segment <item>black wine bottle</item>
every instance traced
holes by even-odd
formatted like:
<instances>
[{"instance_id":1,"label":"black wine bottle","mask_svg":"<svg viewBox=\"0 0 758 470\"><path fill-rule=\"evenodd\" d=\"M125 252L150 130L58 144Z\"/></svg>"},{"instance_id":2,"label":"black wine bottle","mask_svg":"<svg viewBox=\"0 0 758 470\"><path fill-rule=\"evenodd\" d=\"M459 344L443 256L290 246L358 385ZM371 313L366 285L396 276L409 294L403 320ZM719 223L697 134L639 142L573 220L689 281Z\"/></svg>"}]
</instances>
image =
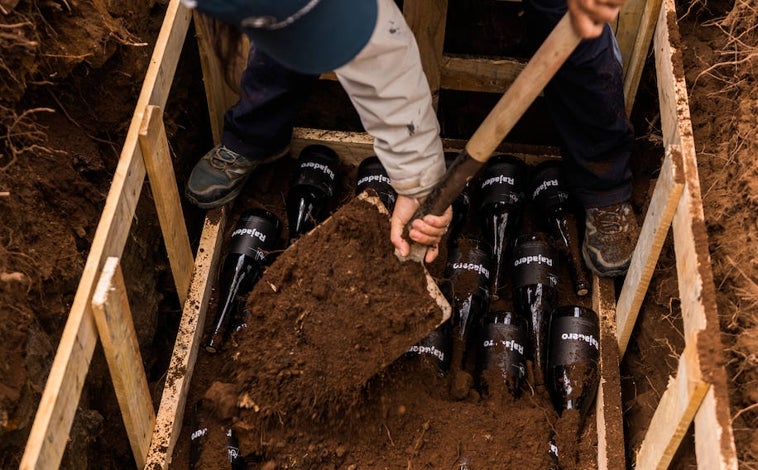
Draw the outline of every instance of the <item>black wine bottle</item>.
<instances>
[{"instance_id":1,"label":"black wine bottle","mask_svg":"<svg viewBox=\"0 0 758 470\"><path fill-rule=\"evenodd\" d=\"M373 156L363 159L358 167L355 190L355 196L370 189L374 191L391 214L397 198L397 193L391 185L390 180L384 168L377 156Z\"/></svg>"},{"instance_id":2,"label":"black wine bottle","mask_svg":"<svg viewBox=\"0 0 758 470\"><path fill-rule=\"evenodd\" d=\"M535 378L539 383L543 383L545 367L548 323L550 315L556 305L558 292L557 257L549 238L541 233L521 234L516 241L513 253L513 305L516 312L529 320L531 350L535 368Z\"/></svg>"},{"instance_id":3,"label":"black wine bottle","mask_svg":"<svg viewBox=\"0 0 758 470\"><path fill-rule=\"evenodd\" d=\"M491 275L490 271L491 259L488 252L469 239L450 250L445 270L445 277L448 281L443 288L453 308L452 322L456 336L466 344L473 326L479 321L489 306L489 288L491 281Z\"/></svg>"},{"instance_id":4,"label":"black wine bottle","mask_svg":"<svg viewBox=\"0 0 758 470\"><path fill-rule=\"evenodd\" d=\"M500 297L504 282L505 264L515 236L523 207L525 185L526 165L521 159L508 155L498 155L491 158L483 170L478 186L480 221L484 241L488 244L491 250L494 273L492 279L491 294L495 300Z\"/></svg>"},{"instance_id":5,"label":"black wine bottle","mask_svg":"<svg viewBox=\"0 0 758 470\"><path fill-rule=\"evenodd\" d=\"M570 205L569 194L566 189L561 172L561 162L549 161L540 164L535 168L532 179L531 192L531 197L542 216L541 218L550 233L556 238L559 247L567 259L573 280L576 294L580 296L588 295L590 286L580 252L577 218Z\"/></svg>"},{"instance_id":6,"label":"black wine bottle","mask_svg":"<svg viewBox=\"0 0 758 470\"><path fill-rule=\"evenodd\" d=\"M436 372L440 377L444 377L450 369L452 354L453 341L452 332L450 321L446 321L440 325L433 331L418 343L407 350L406 357L411 358L417 358L433 365Z\"/></svg>"},{"instance_id":7,"label":"black wine bottle","mask_svg":"<svg viewBox=\"0 0 758 470\"><path fill-rule=\"evenodd\" d=\"M486 394L495 392L495 387L503 387L515 398L520 397L522 383L526 373L526 360L528 344L528 322L526 318L513 312L502 310L493 310L486 314L482 323L479 345L478 375L482 392Z\"/></svg>"},{"instance_id":8,"label":"black wine bottle","mask_svg":"<svg viewBox=\"0 0 758 470\"><path fill-rule=\"evenodd\" d=\"M242 308L245 302L244 298L251 290L262 274L265 266L270 260L269 253L277 246L281 232L281 222L274 214L263 209L254 208L246 211L242 214L232 234L228 249L219 275L219 288L218 309L211 333L205 345L207 352L215 353L242 321Z\"/></svg>"},{"instance_id":9,"label":"black wine bottle","mask_svg":"<svg viewBox=\"0 0 758 470\"><path fill-rule=\"evenodd\" d=\"M286 201L289 229L289 240L293 241L311 230L326 218L332 198L335 193L337 176L340 162L338 155L331 148L321 145L312 145L303 149L298 160L298 167L292 184L287 194Z\"/></svg>"},{"instance_id":10,"label":"black wine bottle","mask_svg":"<svg viewBox=\"0 0 758 470\"><path fill-rule=\"evenodd\" d=\"M452 202L452 218L448 230L448 246L453 246L457 243L458 239L465 229L471 203L470 200L470 184L467 183L457 198ZM447 152L444 154L445 158L446 166L449 167L459 154L452 152Z\"/></svg>"},{"instance_id":11,"label":"black wine bottle","mask_svg":"<svg viewBox=\"0 0 758 470\"><path fill-rule=\"evenodd\" d=\"M226 431L226 447L227 457L231 470L245 470L246 466L244 458L241 453L239 441L234 431L231 428Z\"/></svg>"},{"instance_id":12,"label":"black wine bottle","mask_svg":"<svg viewBox=\"0 0 758 470\"><path fill-rule=\"evenodd\" d=\"M550 321L547 366L547 377L546 384L554 405L559 414L566 410L577 410L580 416L585 416L595 398L599 380L598 373L599 351L599 323L597 314L591 309L579 306L563 306L554 310Z\"/></svg>"},{"instance_id":13,"label":"black wine bottle","mask_svg":"<svg viewBox=\"0 0 758 470\"><path fill-rule=\"evenodd\" d=\"M193 404L193 412L191 418L190 446L189 455L189 466L190 470L198 469L201 467L200 460L205 446L208 439L208 428L205 414L205 410L202 404L202 399Z\"/></svg>"}]
</instances>

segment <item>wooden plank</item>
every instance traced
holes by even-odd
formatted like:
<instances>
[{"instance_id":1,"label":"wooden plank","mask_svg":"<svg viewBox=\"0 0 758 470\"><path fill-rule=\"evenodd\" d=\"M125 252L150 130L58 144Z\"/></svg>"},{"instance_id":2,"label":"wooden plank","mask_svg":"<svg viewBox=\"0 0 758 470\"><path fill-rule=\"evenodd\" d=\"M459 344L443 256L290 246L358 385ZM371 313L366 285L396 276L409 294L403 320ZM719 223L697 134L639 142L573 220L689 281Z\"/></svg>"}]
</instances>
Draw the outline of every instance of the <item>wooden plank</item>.
<instances>
[{"instance_id":1,"label":"wooden plank","mask_svg":"<svg viewBox=\"0 0 758 470\"><path fill-rule=\"evenodd\" d=\"M117 257L109 257L105 263L93 296L92 305L93 312L117 397L132 450L138 467L144 466L155 421L155 415L138 343L121 268Z\"/></svg>"},{"instance_id":2,"label":"wooden plank","mask_svg":"<svg viewBox=\"0 0 758 470\"><path fill-rule=\"evenodd\" d=\"M596 422L598 437L598 470L610 470L626 468L624 444L623 419L621 400L621 387L619 371L619 353L615 339L615 292L613 280L609 278L602 278L593 274L592 305L600 320L600 381L596 402Z\"/></svg>"},{"instance_id":3,"label":"wooden plank","mask_svg":"<svg viewBox=\"0 0 758 470\"><path fill-rule=\"evenodd\" d=\"M193 22L199 49L199 54L212 134L214 142L220 142L223 128L223 118L225 111L238 100L238 92L230 87L225 79L223 66L213 49L212 39L201 14L195 11L193 15ZM241 48L242 51L247 51L247 46ZM242 63L246 63L246 58L241 58Z\"/></svg>"},{"instance_id":4,"label":"wooden plank","mask_svg":"<svg viewBox=\"0 0 758 470\"><path fill-rule=\"evenodd\" d=\"M654 40L659 98L664 145L679 145L682 151L685 188L672 223L674 236L680 299L684 326L685 338L691 338L695 332L707 333L709 339L708 348L715 352L709 361L713 363L723 349L720 343L720 332L716 301L716 296L701 198L696 156L681 51L676 48L681 42L677 24L674 0L665 0L662 5ZM718 364L709 364L707 381L713 384L695 418L695 436L698 464L701 468L716 469L737 469L737 460L731 423L726 373Z\"/></svg>"},{"instance_id":5,"label":"wooden plank","mask_svg":"<svg viewBox=\"0 0 758 470\"><path fill-rule=\"evenodd\" d=\"M165 469L169 467L172 455L181 430L188 391L199 349L208 305L217 274L217 267L220 257L221 247L226 219L226 209L222 208L209 211L205 221L196 258L196 264L188 299L184 307L168 371L145 468L154 469Z\"/></svg>"},{"instance_id":6,"label":"wooden plank","mask_svg":"<svg viewBox=\"0 0 758 470\"><path fill-rule=\"evenodd\" d=\"M616 316L618 348L623 358L656 265L684 188L684 179L681 150L676 144L667 147L660 174L655 186L636 247L616 307Z\"/></svg>"},{"instance_id":7,"label":"wooden plank","mask_svg":"<svg viewBox=\"0 0 758 470\"><path fill-rule=\"evenodd\" d=\"M649 426L636 459L636 469L667 469L670 462L709 388L709 384L702 379L697 336L693 335L687 342L684 350L679 359L678 369L676 378L671 380L658 405ZM706 466L702 466L698 460L698 468L712 468Z\"/></svg>"},{"instance_id":8,"label":"wooden plank","mask_svg":"<svg viewBox=\"0 0 758 470\"><path fill-rule=\"evenodd\" d=\"M145 112L139 134L140 147L146 167L167 252L180 304L184 306L189 288L194 262L184 217L163 120L161 107L149 105Z\"/></svg>"},{"instance_id":9,"label":"wooden plank","mask_svg":"<svg viewBox=\"0 0 758 470\"><path fill-rule=\"evenodd\" d=\"M647 57L649 52L653 34L661 6L661 0L645 0L644 7L635 36L633 45L628 57L624 56L624 92L627 115L631 115L637 91Z\"/></svg>"},{"instance_id":10,"label":"wooden plank","mask_svg":"<svg viewBox=\"0 0 758 470\"><path fill-rule=\"evenodd\" d=\"M448 0L404 0L403 5L403 13L410 28L414 33L418 45L423 69L426 75L432 95L435 109L439 100L440 78L446 24L447 18Z\"/></svg>"},{"instance_id":11,"label":"wooden plank","mask_svg":"<svg viewBox=\"0 0 758 470\"><path fill-rule=\"evenodd\" d=\"M477 92L504 93L510 86L523 69L526 63L515 59L495 59L464 57L448 55L442 56L440 84L441 88L446 89Z\"/></svg>"},{"instance_id":12,"label":"wooden plank","mask_svg":"<svg viewBox=\"0 0 758 470\"><path fill-rule=\"evenodd\" d=\"M615 24L612 24L621 54L624 72L628 69L638 34L641 24L641 19L644 13L645 7L649 0L626 0L622 6Z\"/></svg>"},{"instance_id":13,"label":"wooden plank","mask_svg":"<svg viewBox=\"0 0 758 470\"><path fill-rule=\"evenodd\" d=\"M189 23L190 13L178 0L170 0L163 25L159 34L121 155L73 302L30 433L20 467L24 469L41 468L57 468L60 463L97 339L96 327L91 312L90 300L101 267L108 256L121 257L144 180L146 170L137 144L139 127L142 121L142 112L148 104L165 105Z\"/></svg>"},{"instance_id":14,"label":"wooden plank","mask_svg":"<svg viewBox=\"0 0 758 470\"><path fill-rule=\"evenodd\" d=\"M304 128L294 128L291 144L291 154L295 156L299 155L303 148L309 145L318 144L329 146L338 154L346 164L357 165L365 158L374 154L373 145L373 137L364 132L351 132ZM543 161L556 159L560 158L560 149L553 147L521 144L501 143L495 150L500 153L508 153L520 157L529 164L536 164ZM466 141L462 139L442 139L444 151L460 152L464 148Z\"/></svg>"}]
</instances>

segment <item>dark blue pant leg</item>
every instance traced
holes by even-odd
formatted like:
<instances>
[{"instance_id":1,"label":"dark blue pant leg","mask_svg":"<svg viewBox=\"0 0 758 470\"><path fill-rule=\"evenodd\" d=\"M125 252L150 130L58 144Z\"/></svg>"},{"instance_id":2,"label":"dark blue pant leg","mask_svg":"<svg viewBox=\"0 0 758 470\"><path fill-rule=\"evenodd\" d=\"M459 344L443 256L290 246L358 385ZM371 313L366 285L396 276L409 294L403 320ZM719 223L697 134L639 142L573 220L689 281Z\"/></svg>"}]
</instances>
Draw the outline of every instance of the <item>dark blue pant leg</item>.
<instances>
[{"instance_id":1,"label":"dark blue pant leg","mask_svg":"<svg viewBox=\"0 0 758 470\"><path fill-rule=\"evenodd\" d=\"M251 48L248 58L248 62L241 78L239 101L225 113L222 143L229 148L252 159L263 158L284 148L291 140L294 119L318 77L317 75L306 75L289 70L280 65L264 53Z\"/></svg>"},{"instance_id":2,"label":"dark blue pant leg","mask_svg":"<svg viewBox=\"0 0 758 470\"><path fill-rule=\"evenodd\" d=\"M632 175L630 165L631 151L634 138L633 129L626 115L624 104L622 70L617 47L610 27L606 25L601 36L592 40L583 40L544 90L545 101L552 119L564 144L564 159L567 179L579 201L586 207L600 207L630 200L632 192ZM528 0L526 4L529 34L535 45L539 45L566 11L566 0Z\"/></svg>"}]
</instances>

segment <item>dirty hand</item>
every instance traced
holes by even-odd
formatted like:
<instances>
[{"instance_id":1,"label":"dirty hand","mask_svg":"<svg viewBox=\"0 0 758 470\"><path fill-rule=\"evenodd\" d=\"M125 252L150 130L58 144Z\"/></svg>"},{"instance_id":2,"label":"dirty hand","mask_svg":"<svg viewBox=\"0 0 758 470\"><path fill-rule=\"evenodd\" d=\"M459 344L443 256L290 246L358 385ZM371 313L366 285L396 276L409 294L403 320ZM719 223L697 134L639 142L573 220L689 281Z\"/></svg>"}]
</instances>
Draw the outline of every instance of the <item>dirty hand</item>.
<instances>
[{"instance_id":1,"label":"dirty hand","mask_svg":"<svg viewBox=\"0 0 758 470\"><path fill-rule=\"evenodd\" d=\"M583 38L588 39L597 37L601 34L605 24L614 20L625 0L567 0L567 4L573 26L576 32Z\"/></svg>"},{"instance_id":2,"label":"dirty hand","mask_svg":"<svg viewBox=\"0 0 758 470\"><path fill-rule=\"evenodd\" d=\"M414 241L420 244L429 246L425 256L425 262L430 263L436 258L439 252L438 246L452 219L452 210L449 206L442 216L427 215L420 219L413 220L408 236ZM420 201L415 198L399 195L397 199L391 219L391 240L396 249L396 253L403 257L409 256L410 251L410 245L403 237L404 229L413 216L420 205Z\"/></svg>"}]
</instances>

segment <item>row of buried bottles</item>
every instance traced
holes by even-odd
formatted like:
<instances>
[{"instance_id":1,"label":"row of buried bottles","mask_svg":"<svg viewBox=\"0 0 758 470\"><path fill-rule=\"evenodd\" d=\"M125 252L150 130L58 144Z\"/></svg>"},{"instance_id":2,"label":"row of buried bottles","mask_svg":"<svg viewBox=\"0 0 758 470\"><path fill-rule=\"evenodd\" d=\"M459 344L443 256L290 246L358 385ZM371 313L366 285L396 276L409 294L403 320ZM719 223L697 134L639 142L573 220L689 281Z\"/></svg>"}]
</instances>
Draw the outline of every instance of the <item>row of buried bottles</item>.
<instances>
[{"instance_id":1,"label":"row of buried bottles","mask_svg":"<svg viewBox=\"0 0 758 470\"><path fill-rule=\"evenodd\" d=\"M499 371L505 387L517 398L525 379L527 359L534 364L536 378L543 379L557 410L576 409L583 415L593 400L597 386L598 342L599 331L597 314L590 309L575 305L558 306L558 258L567 261L575 294L582 297L588 293L589 286L579 255L577 223L564 186L558 161L536 165L529 179L527 165L515 156L497 155L490 159L479 176L470 182L453 204L453 217L448 234L448 257L441 289L454 309L453 317L408 351L407 356L425 358L444 376L450 368L454 338L458 338L464 349L462 366L474 362L480 390L487 392L486 371ZM282 223L272 212L257 208L244 211L231 234L219 279L218 310L204 349L217 353L232 332L245 325L244 301L279 247ZM290 244L326 218L337 192L340 158L329 147L314 145L302 150L286 200ZM383 167L376 157L368 157L359 165L354 194L370 190L375 192L391 213L397 196ZM520 221L527 201L531 203L545 230L519 234ZM512 310L490 309L490 301L508 298L505 287L509 271ZM475 210L475 228L480 232L476 243L462 236L467 229L472 205ZM446 161L449 166L457 154L446 154Z\"/></svg>"},{"instance_id":2,"label":"row of buried bottles","mask_svg":"<svg viewBox=\"0 0 758 470\"><path fill-rule=\"evenodd\" d=\"M567 260L576 295L587 295L588 285L578 253L577 224L563 184L558 162L546 162L536 166L528 179L526 163L516 157L498 154L489 160L478 177L470 182L453 204L453 215L448 238L448 258L441 288L454 308L452 325L444 324L410 353L429 351L439 357L439 369L443 374L449 367L449 346L453 328L467 350L480 343L479 369L500 362L512 393L517 396L524 376L524 360L532 359L538 374L550 369L551 365L563 367L567 357L597 363L597 315L589 309L573 306L558 307L558 258ZM282 225L275 215L263 209L251 209L242 214L231 236L220 276L218 312L204 348L215 353L233 331L244 324L244 299L272 259L271 253L278 248ZM302 150L286 200L290 243L325 219L337 188L340 159L329 147L314 145ZM361 161L356 179L355 194L372 189L391 212L397 197L384 168L375 156ZM518 234L527 191L546 231ZM477 199L479 240L476 244L458 242L464 230L473 199ZM506 272L511 272L511 293L513 311L489 310L490 299L505 298ZM552 389L556 405L563 400L555 379L545 376L545 383ZM564 337L573 338L567 343L588 346L580 349L562 346ZM456 154L445 154L449 165Z\"/></svg>"}]
</instances>

